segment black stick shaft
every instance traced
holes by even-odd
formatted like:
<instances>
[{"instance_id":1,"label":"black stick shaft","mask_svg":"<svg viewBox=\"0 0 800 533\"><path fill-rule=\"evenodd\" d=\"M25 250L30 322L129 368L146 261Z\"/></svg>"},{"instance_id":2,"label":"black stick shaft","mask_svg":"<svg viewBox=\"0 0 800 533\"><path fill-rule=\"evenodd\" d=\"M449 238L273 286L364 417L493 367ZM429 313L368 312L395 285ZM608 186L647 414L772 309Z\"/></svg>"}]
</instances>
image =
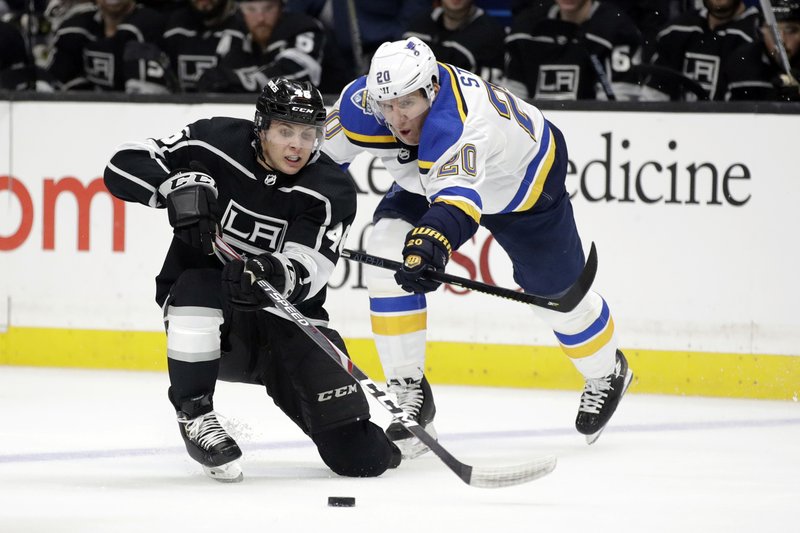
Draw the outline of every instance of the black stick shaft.
<instances>
[{"instance_id":1,"label":"black stick shaft","mask_svg":"<svg viewBox=\"0 0 800 533\"><path fill-rule=\"evenodd\" d=\"M537 479L551 473L556 465L556 458L551 456L544 457L530 463L512 467L490 468L478 468L463 463L457 459L415 421L384 392L333 343L273 287L265 279L257 279L256 283L260 290L305 334L399 421L411 433L421 441L455 473L463 481L472 486L486 488L493 488L516 485ZM218 236L215 239L215 244L225 256L240 260L240 255Z\"/></svg>"},{"instance_id":2,"label":"black stick shaft","mask_svg":"<svg viewBox=\"0 0 800 533\"><path fill-rule=\"evenodd\" d=\"M565 313L573 310L588 292L594 280L597 269L597 256L595 244L593 242L586 264L577 281L565 291L555 296L547 297L496 286L442 272L430 270L425 274L429 279L499 297ZM380 268L397 271L403 267L400 262L357 251L345 249L340 254L347 259L364 264Z\"/></svg>"}]
</instances>

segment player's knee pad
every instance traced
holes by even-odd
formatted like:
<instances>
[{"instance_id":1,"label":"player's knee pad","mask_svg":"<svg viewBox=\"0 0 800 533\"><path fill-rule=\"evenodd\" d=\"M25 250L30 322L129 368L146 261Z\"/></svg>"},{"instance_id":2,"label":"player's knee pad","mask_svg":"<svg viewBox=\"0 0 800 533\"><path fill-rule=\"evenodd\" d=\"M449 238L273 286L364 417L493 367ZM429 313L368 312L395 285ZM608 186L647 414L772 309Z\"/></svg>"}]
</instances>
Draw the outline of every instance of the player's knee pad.
<instances>
[{"instance_id":1,"label":"player's knee pad","mask_svg":"<svg viewBox=\"0 0 800 533\"><path fill-rule=\"evenodd\" d=\"M402 261L402 250L406 234L413 228L411 224L400 219L388 218L382 218L376 222L367 240L366 248L368 253L377 256L398 261ZM394 275L391 270L374 267L366 267L364 272L366 284L371 297L406 295L407 293L400 288L394 279Z\"/></svg>"},{"instance_id":2,"label":"player's knee pad","mask_svg":"<svg viewBox=\"0 0 800 533\"><path fill-rule=\"evenodd\" d=\"M219 297L220 279L220 271L215 269L191 269L183 272L174 283L164 306L164 320L167 337L168 357L173 360L193 363L217 360L220 356L220 327L224 321Z\"/></svg>"},{"instance_id":3,"label":"player's knee pad","mask_svg":"<svg viewBox=\"0 0 800 533\"><path fill-rule=\"evenodd\" d=\"M220 327L223 322L222 311L217 309L193 307L178 307L168 306L165 315L165 321L167 333L167 351L169 359L191 363L196 363L220 359Z\"/></svg>"},{"instance_id":4,"label":"player's knee pad","mask_svg":"<svg viewBox=\"0 0 800 533\"><path fill-rule=\"evenodd\" d=\"M367 420L361 420L311 435L322 459L329 468L338 475L350 477L372 477L379 476L389 468L395 468L400 462L400 452L388 439L383 431L377 426Z\"/></svg>"}]
</instances>

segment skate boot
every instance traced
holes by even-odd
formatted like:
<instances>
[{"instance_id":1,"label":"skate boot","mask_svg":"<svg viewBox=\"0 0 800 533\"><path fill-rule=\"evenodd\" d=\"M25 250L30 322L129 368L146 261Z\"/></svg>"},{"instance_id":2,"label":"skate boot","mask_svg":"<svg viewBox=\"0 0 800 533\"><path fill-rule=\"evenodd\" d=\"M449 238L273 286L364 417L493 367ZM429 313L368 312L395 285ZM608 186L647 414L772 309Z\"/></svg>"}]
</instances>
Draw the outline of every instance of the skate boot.
<instances>
[{"instance_id":1,"label":"skate boot","mask_svg":"<svg viewBox=\"0 0 800 533\"><path fill-rule=\"evenodd\" d=\"M432 422L435 415L435 406L431 389L426 378L424 376L419 380L408 378L389 379L387 383L389 392L397 396L398 404L408 416L416 422L433 437L438 437ZM427 452L429 448L405 429L399 420L394 420L387 428L386 433L390 440L401 450L403 460L413 459Z\"/></svg>"},{"instance_id":2,"label":"skate boot","mask_svg":"<svg viewBox=\"0 0 800 533\"><path fill-rule=\"evenodd\" d=\"M183 402L177 416L180 431L190 456L202 465L207 476L218 481L229 483L242 481L243 477L241 468L237 460L242 454L240 449L234 440L220 424L214 411L210 410L211 406L210 395L205 395ZM199 408L207 412L193 417L188 414L197 412Z\"/></svg>"},{"instance_id":3,"label":"skate boot","mask_svg":"<svg viewBox=\"0 0 800 533\"><path fill-rule=\"evenodd\" d=\"M632 381L633 373L628 367L627 361L622 352L617 349L615 369L612 373L604 377L596 379L587 379L581 398L579 410L576 420L576 427L579 432L585 435L587 444L593 444L598 438L615 411L621 399Z\"/></svg>"}]
</instances>

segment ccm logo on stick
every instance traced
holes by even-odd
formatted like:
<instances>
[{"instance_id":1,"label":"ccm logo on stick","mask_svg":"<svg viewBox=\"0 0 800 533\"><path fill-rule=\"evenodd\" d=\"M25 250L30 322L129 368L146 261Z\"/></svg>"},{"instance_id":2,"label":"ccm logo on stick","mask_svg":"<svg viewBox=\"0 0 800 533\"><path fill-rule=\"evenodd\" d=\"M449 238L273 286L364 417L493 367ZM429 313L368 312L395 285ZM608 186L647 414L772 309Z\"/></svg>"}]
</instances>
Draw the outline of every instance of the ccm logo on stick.
<instances>
[{"instance_id":1,"label":"ccm logo on stick","mask_svg":"<svg viewBox=\"0 0 800 533\"><path fill-rule=\"evenodd\" d=\"M335 397L337 398L352 394L357 392L358 388L357 384L353 384L322 392L318 394L318 402L322 402L327 401Z\"/></svg>"}]
</instances>

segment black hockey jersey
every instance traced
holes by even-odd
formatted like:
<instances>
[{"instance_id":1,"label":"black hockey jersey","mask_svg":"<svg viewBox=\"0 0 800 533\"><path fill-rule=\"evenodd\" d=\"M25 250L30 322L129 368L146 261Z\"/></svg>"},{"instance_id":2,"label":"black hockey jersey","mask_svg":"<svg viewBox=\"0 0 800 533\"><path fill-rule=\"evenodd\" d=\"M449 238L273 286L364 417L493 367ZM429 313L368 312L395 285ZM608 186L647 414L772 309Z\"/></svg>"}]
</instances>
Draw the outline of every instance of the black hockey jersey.
<instances>
[{"instance_id":1,"label":"black hockey jersey","mask_svg":"<svg viewBox=\"0 0 800 533\"><path fill-rule=\"evenodd\" d=\"M629 71L632 65L640 61L642 40L641 35L632 20L615 5L594 1L590 18L580 25L561 20L559 8L556 4L545 9L535 7L523 12L515 19L510 32L506 38L508 87L522 96L539 99L558 100L593 99L605 94L603 87L603 75L606 82L619 90L622 83L633 84Z\"/></svg>"},{"instance_id":2,"label":"black hockey jersey","mask_svg":"<svg viewBox=\"0 0 800 533\"><path fill-rule=\"evenodd\" d=\"M110 37L106 37L104 23L100 11L96 9L77 13L64 21L55 34L47 64L46 69L61 85L63 90L106 90L140 92L139 88L146 84L160 88L159 92L166 92L165 70L156 58L129 52L133 48L146 47L160 39L164 26L163 18L155 10L137 5L134 9L117 28L116 33Z\"/></svg>"},{"instance_id":3,"label":"black hockey jersey","mask_svg":"<svg viewBox=\"0 0 800 533\"><path fill-rule=\"evenodd\" d=\"M28 62L24 40L22 35L16 27L9 23L0 21L0 55L0 89L8 89L12 90L28 88L28 84L25 76L20 76L26 69Z\"/></svg>"},{"instance_id":4,"label":"black hockey jersey","mask_svg":"<svg viewBox=\"0 0 800 533\"><path fill-rule=\"evenodd\" d=\"M233 49L220 60L218 65L204 73L198 85L198 90L213 92L259 92L270 78L279 77L297 81L309 81L316 86L320 85L322 69L322 57L325 44L325 30L318 20L301 13L283 12L272 33L265 49L261 49L248 33L242 47Z\"/></svg>"},{"instance_id":5,"label":"black hockey jersey","mask_svg":"<svg viewBox=\"0 0 800 533\"><path fill-rule=\"evenodd\" d=\"M706 90L711 100L737 99L735 91L745 89L749 86L757 87L764 84L763 69L757 55L748 54L746 59L741 52L758 40L759 13L755 7L750 7L732 21L710 29L705 8L685 13L674 20L658 34L653 64L676 71L697 82ZM649 85L674 100L688 99L677 84L666 78L654 77Z\"/></svg>"},{"instance_id":6,"label":"black hockey jersey","mask_svg":"<svg viewBox=\"0 0 800 533\"><path fill-rule=\"evenodd\" d=\"M471 18L465 26L453 31L446 29L443 22L444 9L440 7L412 19L403 37L416 36L430 46L436 58L440 62L451 64L478 74L483 78L494 83L499 83L503 73L504 63L503 41L505 37L505 31L499 23L479 8L475 9Z\"/></svg>"},{"instance_id":7,"label":"black hockey jersey","mask_svg":"<svg viewBox=\"0 0 800 533\"><path fill-rule=\"evenodd\" d=\"M3 52L0 55L0 71L13 68L22 68L27 62L27 56L24 39L19 30L11 24L6 22L0 21L0 48Z\"/></svg>"},{"instance_id":8,"label":"black hockey jersey","mask_svg":"<svg viewBox=\"0 0 800 533\"><path fill-rule=\"evenodd\" d=\"M241 254L253 257L266 252L281 252L294 264L298 285L289 298L307 317L323 320L328 318L323 306L326 295L326 284L335 266L356 212L356 189L351 179L324 153L293 176L268 170L258 162L252 121L222 117L199 120L171 137L123 144L111 159L105 171L105 183L110 192L120 199L159 208L165 207L165 200L156 192L173 170L189 167L192 161L199 162L216 181L218 196L217 212L223 239ZM157 287L156 301L162 306L173 283L184 270L191 268L222 268L222 257L208 256L174 237L161 271L156 279Z\"/></svg>"},{"instance_id":9,"label":"black hockey jersey","mask_svg":"<svg viewBox=\"0 0 800 533\"><path fill-rule=\"evenodd\" d=\"M167 54L182 89L188 91L195 91L199 80L206 71L215 67L229 54L242 54L247 31L244 20L238 9L234 11L219 24L211 28L205 26L202 16L189 7L184 7L172 13L163 36L162 47Z\"/></svg>"}]
</instances>

